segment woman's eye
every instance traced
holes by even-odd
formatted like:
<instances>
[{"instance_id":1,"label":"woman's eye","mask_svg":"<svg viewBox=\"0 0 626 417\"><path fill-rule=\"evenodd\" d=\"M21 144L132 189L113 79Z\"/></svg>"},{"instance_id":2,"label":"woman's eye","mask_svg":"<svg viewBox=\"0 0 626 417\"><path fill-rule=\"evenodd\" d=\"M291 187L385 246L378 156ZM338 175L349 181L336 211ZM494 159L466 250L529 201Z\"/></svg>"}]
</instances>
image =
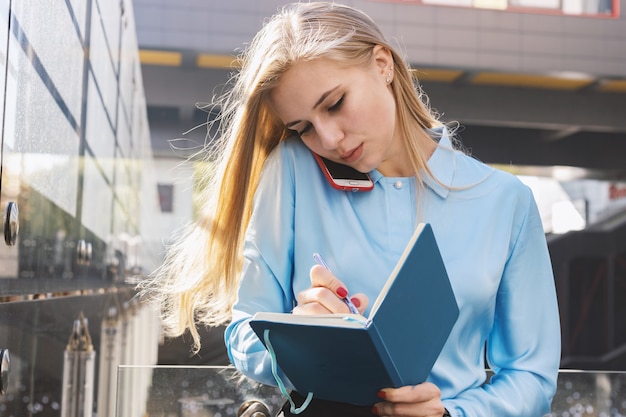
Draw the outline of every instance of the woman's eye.
<instances>
[{"instance_id":1,"label":"woman's eye","mask_svg":"<svg viewBox=\"0 0 626 417\"><path fill-rule=\"evenodd\" d=\"M341 96L335 103L331 105L328 109L329 112L333 112L338 111L341 107L344 101L345 96ZM307 124L300 130L295 130L296 133L300 136L306 135L308 133L312 130L313 126L311 123Z\"/></svg>"},{"instance_id":2,"label":"woman's eye","mask_svg":"<svg viewBox=\"0 0 626 417\"><path fill-rule=\"evenodd\" d=\"M342 105L344 100L344 96L343 95L340 99L331 106L330 106L328 110L332 112L332 111L336 111L339 110Z\"/></svg>"},{"instance_id":3,"label":"woman's eye","mask_svg":"<svg viewBox=\"0 0 626 417\"><path fill-rule=\"evenodd\" d=\"M301 129L302 130L297 131L298 135L302 136L303 135L307 133L311 130L311 124L308 124Z\"/></svg>"}]
</instances>

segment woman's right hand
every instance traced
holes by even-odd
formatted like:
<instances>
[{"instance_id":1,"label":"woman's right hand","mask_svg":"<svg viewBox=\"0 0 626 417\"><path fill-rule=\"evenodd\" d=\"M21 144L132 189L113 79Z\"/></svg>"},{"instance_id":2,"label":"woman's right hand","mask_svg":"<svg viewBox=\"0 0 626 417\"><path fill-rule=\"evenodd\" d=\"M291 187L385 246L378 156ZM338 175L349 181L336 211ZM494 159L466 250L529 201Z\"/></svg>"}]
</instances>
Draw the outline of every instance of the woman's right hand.
<instances>
[{"instance_id":1,"label":"woman's right hand","mask_svg":"<svg viewBox=\"0 0 626 417\"><path fill-rule=\"evenodd\" d=\"M293 314L318 314L349 313L349 310L342 298L348 293L347 287L329 270L319 265L316 265L311 268L310 274L311 282L311 287L297 294L297 305L293 310ZM350 295L350 299L362 315L368 304L368 297L364 294L360 293L358 294Z\"/></svg>"}]
</instances>

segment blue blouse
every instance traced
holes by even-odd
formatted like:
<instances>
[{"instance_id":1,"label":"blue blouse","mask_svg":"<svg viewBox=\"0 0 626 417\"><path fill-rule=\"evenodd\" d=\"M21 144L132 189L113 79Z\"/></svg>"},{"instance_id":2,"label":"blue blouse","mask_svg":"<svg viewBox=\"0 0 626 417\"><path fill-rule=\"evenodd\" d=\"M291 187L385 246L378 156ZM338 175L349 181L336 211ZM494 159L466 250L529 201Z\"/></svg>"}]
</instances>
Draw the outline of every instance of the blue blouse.
<instances>
[{"instance_id":1,"label":"blue blouse","mask_svg":"<svg viewBox=\"0 0 626 417\"><path fill-rule=\"evenodd\" d=\"M224 332L228 353L234 366L244 374L262 383L277 385L271 373L269 355L248 324L250 317L257 311L290 312L295 304L295 294L311 286L309 272L314 263L312 254L320 251L333 272L343 281L351 294L362 292L368 296L371 306L402 252L418 222L430 222L437 240L459 305L460 315L428 379L440 388L444 404L453 416L540 416L549 412L560 363L560 324L552 270L541 220L531 191L514 176L494 169L452 148L444 128L439 144L427 163L436 180L426 179L423 187L416 187L415 178L389 178L375 170L370 173L376 185L370 192L340 192L329 185L308 149L298 138L291 138L281 143L268 158L255 197L253 212L245 240L242 279L231 323ZM486 383L486 366L495 373ZM414 320L431 320L429 316Z\"/></svg>"}]
</instances>

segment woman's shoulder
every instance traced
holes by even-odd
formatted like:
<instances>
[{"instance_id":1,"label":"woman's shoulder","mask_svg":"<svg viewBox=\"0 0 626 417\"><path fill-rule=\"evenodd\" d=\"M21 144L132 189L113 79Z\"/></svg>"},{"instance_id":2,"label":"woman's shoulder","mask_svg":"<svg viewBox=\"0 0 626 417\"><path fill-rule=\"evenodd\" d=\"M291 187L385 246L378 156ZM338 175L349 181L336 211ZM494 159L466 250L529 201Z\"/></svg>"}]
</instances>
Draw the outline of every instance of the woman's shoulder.
<instances>
[{"instance_id":1,"label":"woman's shoulder","mask_svg":"<svg viewBox=\"0 0 626 417\"><path fill-rule=\"evenodd\" d=\"M266 160L264 166L263 171L272 176L279 175L279 173L288 174L294 178L301 176L302 172L310 174L316 163L309 149L304 144L299 137L295 136L287 138L279 143L272 151Z\"/></svg>"},{"instance_id":2,"label":"woman's shoulder","mask_svg":"<svg viewBox=\"0 0 626 417\"><path fill-rule=\"evenodd\" d=\"M310 151L298 136L290 136L280 142L270 154L268 159L277 159L295 161L299 161L303 159L313 159L311 156Z\"/></svg>"},{"instance_id":3,"label":"woman's shoulder","mask_svg":"<svg viewBox=\"0 0 626 417\"><path fill-rule=\"evenodd\" d=\"M530 188L524 183L513 172L507 171L505 167L487 163L480 161L477 157L464 153L458 152L456 159L455 179L460 182L464 182L468 185L475 184L480 188L495 191L500 190L509 194L514 193L529 196L531 193Z\"/></svg>"}]
</instances>

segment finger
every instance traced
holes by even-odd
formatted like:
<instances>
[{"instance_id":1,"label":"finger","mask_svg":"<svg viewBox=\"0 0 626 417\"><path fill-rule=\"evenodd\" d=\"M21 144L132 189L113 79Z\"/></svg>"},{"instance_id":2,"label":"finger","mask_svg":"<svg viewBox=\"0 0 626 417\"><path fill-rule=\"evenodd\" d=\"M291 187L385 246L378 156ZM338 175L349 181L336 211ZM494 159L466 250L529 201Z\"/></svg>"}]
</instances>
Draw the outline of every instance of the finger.
<instances>
[{"instance_id":1,"label":"finger","mask_svg":"<svg viewBox=\"0 0 626 417\"><path fill-rule=\"evenodd\" d=\"M374 408L379 415L386 416L434 416L438 417L443 414L444 409L439 388L434 384L426 382L415 386L406 386L395 389L384 389L379 392L379 396L387 401L376 404Z\"/></svg>"},{"instance_id":2,"label":"finger","mask_svg":"<svg viewBox=\"0 0 626 417\"><path fill-rule=\"evenodd\" d=\"M296 308L294 308L293 313L298 314L319 314L342 313L349 311L348 308L341 298L329 289L324 287L312 287L298 293L296 298L298 303Z\"/></svg>"},{"instance_id":3,"label":"finger","mask_svg":"<svg viewBox=\"0 0 626 417\"><path fill-rule=\"evenodd\" d=\"M348 294L348 290L344 283L329 270L326 268L315 264L311 269L310 272L311 283L312 287L323 287L328 289L338 297L343 298Z\"/></svg>"},{"instance_id":4,"label":"finger","mask_svg":"<svg viewBox=\"0 0 626 417\"><path fill-rule=\"evenodd\" d=\"M345 313L350 311L343 299L348 293L346 286L328 269L318 265L311 267L310 275L312 288L310 292L308 289L300 293L297 298L299 304L318 302L331 313ZM349 297L362 315L368 305L368 297L364 294L358 294ZM330 298L325 291L316 292L312 290L322 288L334 295Z\"/></svg>"},{"instance_id":5,"label":"finger","mask_svg":"<svg viewBox=\"0 0 626 417\"><path fill-rule=\"evenodd\" d=\"M309 315L331 314L332 312L325 307L321 304L316 302L306 303L301 303L299 302L297 306L292 310L292 314Z\"/></svg>"},{"instance_id":6,"label":"finger","mask_svg":"<svg viewBox=\"0 0 626 417\"><path fill-rule=\"evenodd\" d=\"M441 396L440 389L434 384L429 382L425 382L420 384L405 386L398 388L389 388L381 390L379 396L387 401L394 402L408 402L413 403L418 402L425 402L434 398L439 400Z\"/></svg>"},{"instance_id":7,"label":"finger","mask_svg":"<svg viewBox=\"0 0 626 417\"><path fill-rule=\"evenodd\" d=\"M349 312L349 309L343 300L342 295L344 296L348 293L342 282L338 279L327 268L317 265L310 270L311 287L297 294L296 299L299 306L292 311L295 314L318 314L341 313Z\"/></svg>"},{"instance_id":8,"label":"finger","mask_svg":"<svg viewBox=\"0 0 626 417\"><path fill-rule=\"evenodd\" d=\"M364 312L367 308L369 303L369 299L366 295L362 293L357 293L359 294L350 295L350 298L353 303L357 308L361 314L364 314Z\"/></svg>"},{"instance_id":9,"label":"finger","mask_svg":"<svg viewBox=\"0 0 626 417\"><path fill-rule=\"evenodd\" d=\"M347 291L342 281L334 275L331 271L324 267L319 265L314 265L310 271L311 287L322 287L327 288L336 294L338 289L342 288Z\"/></svg>"},{"instance_id":10,"label":"finger","mask_svg":"<svg viewBox=\"0 0 626 417\"><path fill-rule=\"evenodd\" d=\"M381 416L390 417L441 417L444 412L444 407L441 405L433 401L428 403L393 403L387 402L375 404L372 410L374 414Z\"/></svg>"}]
</instances>

